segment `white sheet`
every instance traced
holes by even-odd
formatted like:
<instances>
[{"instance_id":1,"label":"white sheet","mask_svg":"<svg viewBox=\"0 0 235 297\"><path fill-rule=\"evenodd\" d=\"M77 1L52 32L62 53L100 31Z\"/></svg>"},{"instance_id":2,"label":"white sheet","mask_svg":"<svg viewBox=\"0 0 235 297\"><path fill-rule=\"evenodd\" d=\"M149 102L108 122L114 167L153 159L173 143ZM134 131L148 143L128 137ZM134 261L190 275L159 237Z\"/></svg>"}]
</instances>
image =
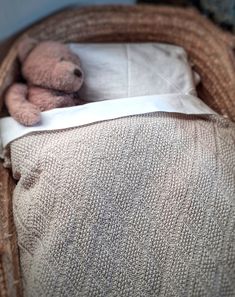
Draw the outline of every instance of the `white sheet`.
<instances>
[{"instance_id":1,"label":"white sheet","mask_svg":"<svg viewBox=\"0 0 235 297\"><path fill-rule=\"evenodd\" d=\"M0 121L1 138L2 146L4 147L15 139L27 134L39 131L57 130L75 127L93 123L100 121L109 120L122 117L160 111L181 113L188 114L217 114L198 98L192 95L170 94L163 94L161 95L154 95L117 99L105 101L89 103L80 106L65 108L61 108L48 111L42 113L42 122L38 125L31 127L26 127L18 123L11 117L2 118Z\"/></svg>"},{"instance_id":2,"label":"white sheet","mask_svg":"<svg viewBox=\"0 0 235 297\"><path fill-rule=\"evenodd\" d=\"M82 99L88 102L93 102L113 99L161 94L178 93L196 95L195 85L198 81L198 78L192 70L188 62L187 55L183 48L173 45L154 43L112 43L104 44L71 44L70 49L80 56L82 65L85 75L85 81L83 86L79 92Z\"/></svg>"}]
</instances>

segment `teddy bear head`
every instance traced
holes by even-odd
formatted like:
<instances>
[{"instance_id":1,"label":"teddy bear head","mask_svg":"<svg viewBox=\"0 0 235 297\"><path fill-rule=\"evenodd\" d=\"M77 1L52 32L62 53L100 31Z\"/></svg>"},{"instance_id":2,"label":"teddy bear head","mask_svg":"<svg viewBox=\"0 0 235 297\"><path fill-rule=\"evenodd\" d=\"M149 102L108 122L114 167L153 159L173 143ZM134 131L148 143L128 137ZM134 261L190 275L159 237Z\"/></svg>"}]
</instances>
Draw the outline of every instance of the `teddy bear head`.
<instances>
[{"instance_id":1,"label":"teddy bear head","mask_svg":"<svg viewBox=\"0 0 235 297\"><path fill-rule=\"evenodd\" d=\"M18 51L19 53L19 58L22 64L22 74L29 85L34 85L46 88L70 93L77 92L81 87L83 82L84 76L82 71L79 57L70 51L69 46L53 41L46 41L38 43L33 39L29 38L25 38L19 45Z\"/></svg>"}]
</instances>

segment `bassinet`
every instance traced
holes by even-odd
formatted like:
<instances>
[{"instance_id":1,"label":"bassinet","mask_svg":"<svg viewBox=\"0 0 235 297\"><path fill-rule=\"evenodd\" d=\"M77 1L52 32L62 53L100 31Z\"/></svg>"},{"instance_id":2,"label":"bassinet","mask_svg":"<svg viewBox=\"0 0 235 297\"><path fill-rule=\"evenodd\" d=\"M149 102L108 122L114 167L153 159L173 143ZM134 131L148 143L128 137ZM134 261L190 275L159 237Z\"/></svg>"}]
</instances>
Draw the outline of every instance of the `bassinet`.
<instances>
[{"instance_id":1,"label":"bassinet","mask_svg":"<svg viewBox=\"0 0 235 297\"><path fill-rule=\"evenodd\" d=\"M231 35L222 31L200 15L197 11L190 9L173 8L162 6L101 6L85 8L75 8L64 11L52 16L33 26L24 33L40 40L52 39L64 42L115 42L126 41L130 42L139 41L143 42L154 41L176 44L185 48L196 71L200 74L202 81L198 89L199 97L217 112L235 121L235 66L233 52L235 45L235 38ZM17 249L17 242L12 215L11 199L14 182L11 177L11 173L1 166L0 171L0 208L1 212L0 219L0 296L22 296L22 290ZM20 36L11 48L0 69L0 86L1 108L5 89L18 78L17 45L23 36Z\"/></svg>"}]
</instances>

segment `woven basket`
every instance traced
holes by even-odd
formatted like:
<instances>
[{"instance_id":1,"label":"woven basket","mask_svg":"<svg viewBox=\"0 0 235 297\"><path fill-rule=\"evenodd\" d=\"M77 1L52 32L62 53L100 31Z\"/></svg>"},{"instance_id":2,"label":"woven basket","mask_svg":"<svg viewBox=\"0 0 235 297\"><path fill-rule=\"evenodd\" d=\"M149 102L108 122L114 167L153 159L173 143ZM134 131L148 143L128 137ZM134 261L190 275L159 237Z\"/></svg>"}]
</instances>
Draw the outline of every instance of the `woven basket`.
<instances>
[{"instance_id":1,"label":"woven basket","mask_svg":"<svg viewBox=\"0 0 235 297\"><path fill-rule=\"evenodd\" d=\"M67 10L52 16L33 26L17 39L4 60L0 69L0 96L2 105L5 89L18 78L19 68L17 57L17 45L25 34L40 41L50 39L65 42L117 42L152 41L176 44L185 48L196 71L200 74L202 82L198 90L200 98L213 109L235 121L235 64L233 54L233 50L235 46L235 37L222 31L194 10L161 6L101 6ZM0 241L0 296L22 296L22 290L15 232L11 211L11 198L14 185L9 173L0 166Z\"/></svg>"}]
</instances>

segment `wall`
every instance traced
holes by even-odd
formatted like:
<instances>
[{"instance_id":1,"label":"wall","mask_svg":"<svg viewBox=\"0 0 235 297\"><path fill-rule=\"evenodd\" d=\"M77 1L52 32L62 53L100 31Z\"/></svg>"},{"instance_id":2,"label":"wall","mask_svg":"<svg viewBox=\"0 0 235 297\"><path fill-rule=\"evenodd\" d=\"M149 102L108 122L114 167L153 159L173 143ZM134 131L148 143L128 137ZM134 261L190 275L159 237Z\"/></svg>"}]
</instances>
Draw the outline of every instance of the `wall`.
<instances>
[{"instance_id":1,"label":"wall","mask_svg":"<svg viewBox=\"0 0 235 297\"><path fill-rule=\"evenodd\" d=\"M117 3L127 4L134 3L134 0L0 0L0 42L7 38L29 25L35 21L57 10L67 6L76 5L102 4Z\"/></svg>"}]
</instances>

